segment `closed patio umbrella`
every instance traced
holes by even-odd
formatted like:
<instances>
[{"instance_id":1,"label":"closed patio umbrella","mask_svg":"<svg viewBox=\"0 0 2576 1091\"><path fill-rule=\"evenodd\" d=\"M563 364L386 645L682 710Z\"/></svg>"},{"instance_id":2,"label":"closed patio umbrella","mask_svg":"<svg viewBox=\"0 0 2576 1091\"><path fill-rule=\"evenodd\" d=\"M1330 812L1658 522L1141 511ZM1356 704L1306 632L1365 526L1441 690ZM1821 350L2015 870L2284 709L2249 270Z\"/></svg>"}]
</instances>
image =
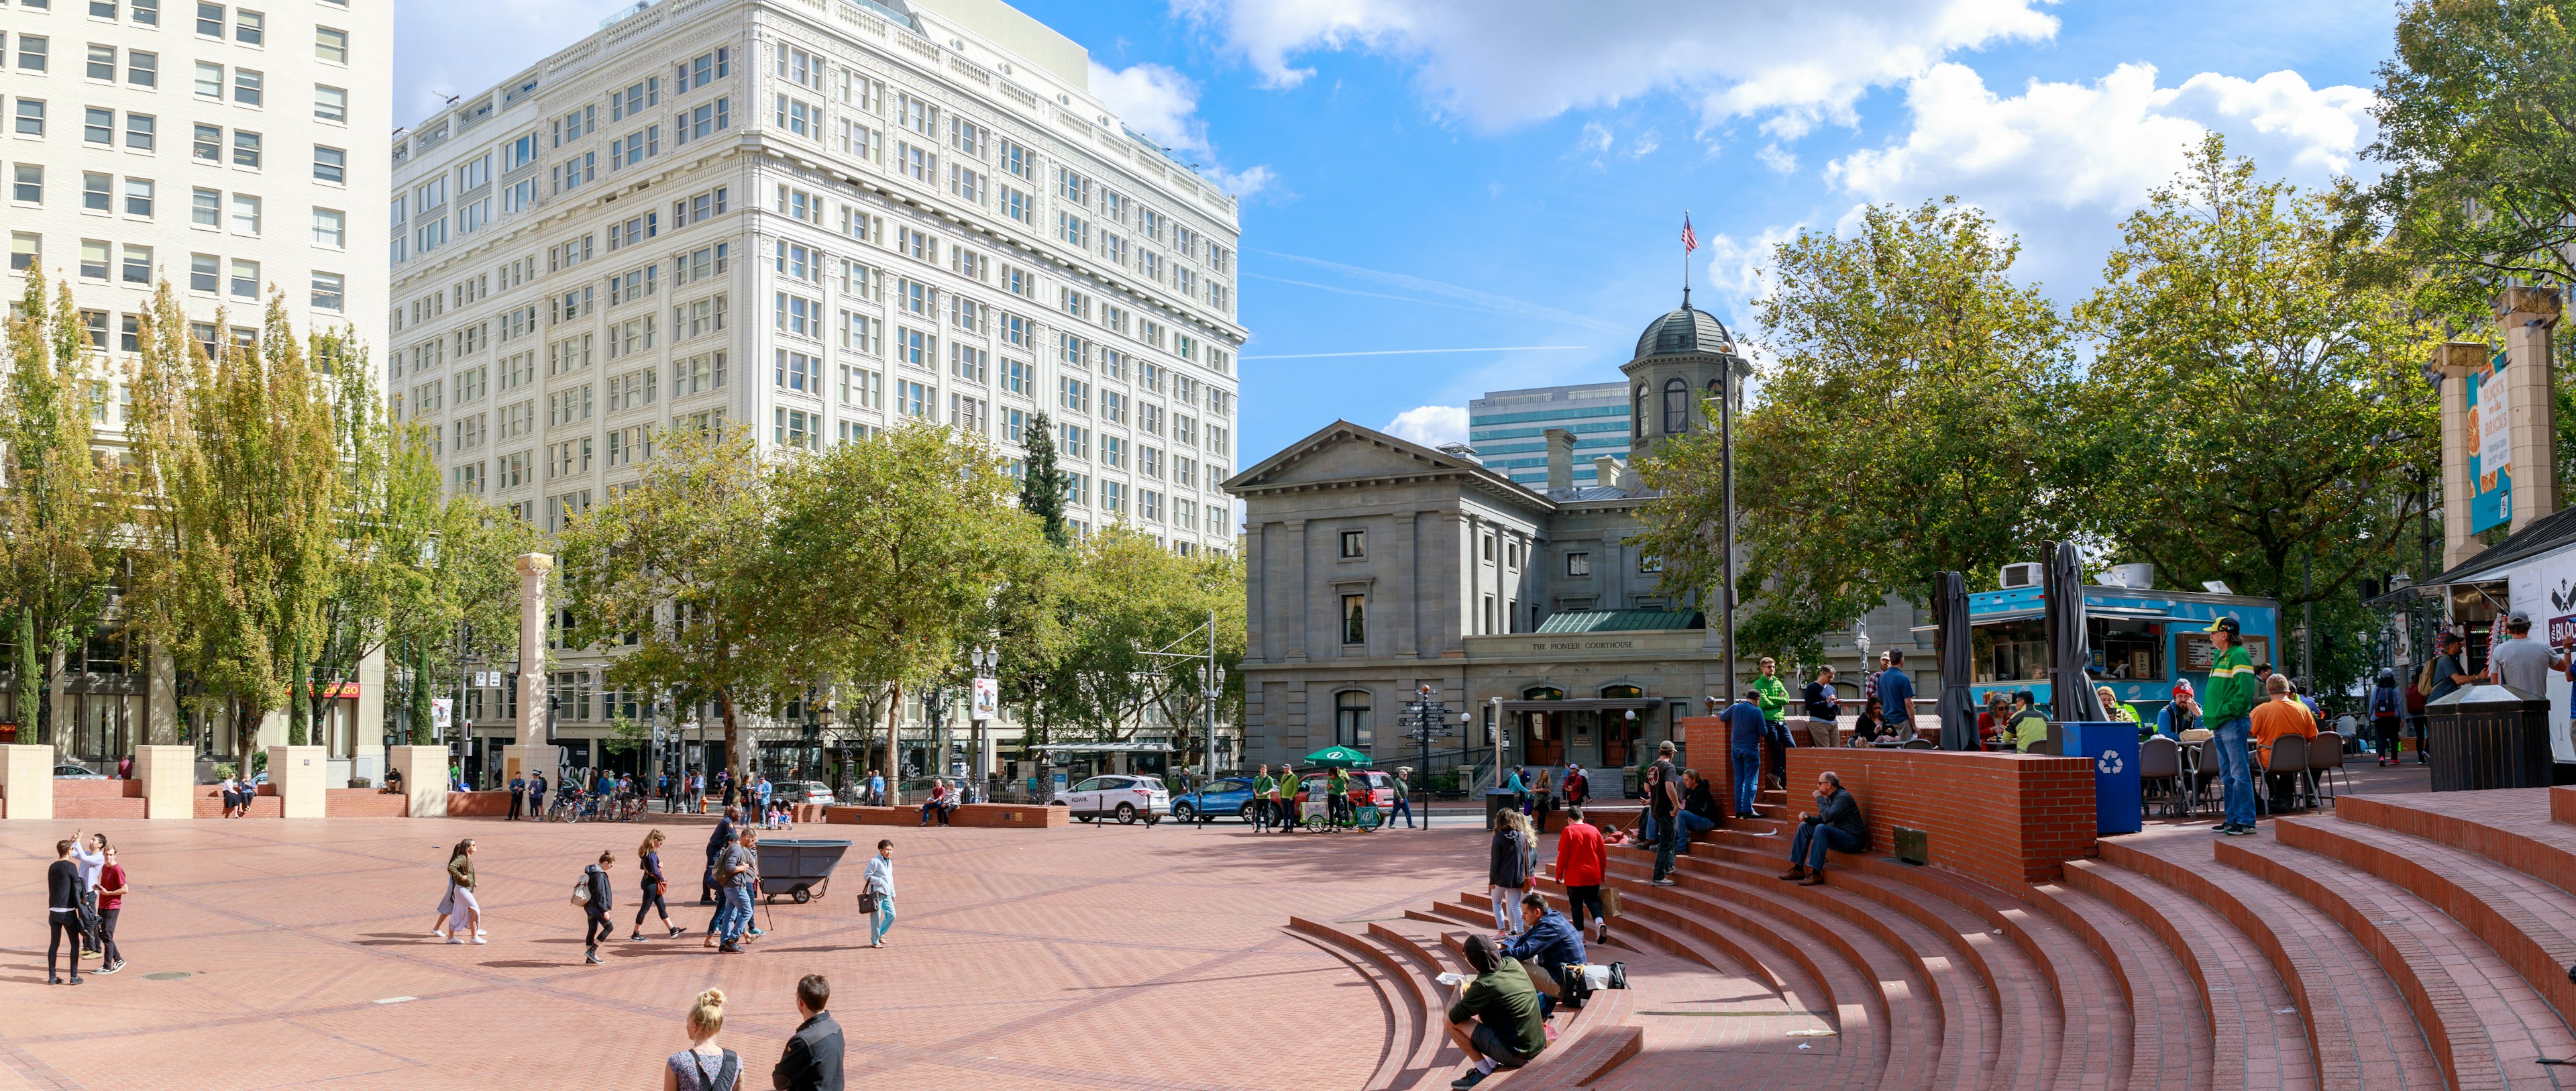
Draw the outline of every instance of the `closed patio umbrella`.
<instances>
[{"instance_id":1,"label":"closed patio umbrella","mask_svg":"<svg viewBox=\"0 0 2576 1091\"><path fill-rule=\"evenodd\" d=\"M1968 596L1963 573L1955 571L1936 572L1933 602L1941 683L1937 706L1941 727L1940 746L1946 750L1974 750L1979 746L1974 711L1970 696L1973 668Z\"/></svg>"},{"instance_id":2,"label":"closed patio umbrella","mask_svg":"<svg viewBox=\"0 0 2576 1091\"><path fill-rule=\"evenodd\" d=\"M2044 615L2049 658L2048 678L2052 687L2052 717L2061 722L2099 722L2106 718L2088 673L2089 657L2081 559L2073 542L2055 542L2048 545L2050 553L2044 579Z\"/></svg>"}]
</instances>

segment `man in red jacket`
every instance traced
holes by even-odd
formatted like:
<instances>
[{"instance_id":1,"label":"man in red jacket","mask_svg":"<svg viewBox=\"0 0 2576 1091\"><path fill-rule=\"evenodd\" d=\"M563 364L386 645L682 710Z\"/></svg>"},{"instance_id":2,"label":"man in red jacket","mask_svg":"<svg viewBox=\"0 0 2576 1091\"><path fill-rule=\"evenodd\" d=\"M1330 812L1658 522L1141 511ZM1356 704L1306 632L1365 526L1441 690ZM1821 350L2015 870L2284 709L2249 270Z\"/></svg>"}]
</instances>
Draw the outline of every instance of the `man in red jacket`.
<instances>
[{"instance_id":1,"label":"man in red jacket","mask_svg":"<svg viewBox=\"0 0 2576 1091\"><path fill-rule=\"evenodd\" d=\"M1602 891L1607 865L1606 847L1599 829L1585 820L1583 810L1578 806L1569 809L1566 822L1560 833L1556 856L1558 878L1565 886L1572 925L1578 933L1584 928L1588 908L1597 928L1596 943L1607 942L1608 917L1603 908Z\"/></svg>"}]
</instances>

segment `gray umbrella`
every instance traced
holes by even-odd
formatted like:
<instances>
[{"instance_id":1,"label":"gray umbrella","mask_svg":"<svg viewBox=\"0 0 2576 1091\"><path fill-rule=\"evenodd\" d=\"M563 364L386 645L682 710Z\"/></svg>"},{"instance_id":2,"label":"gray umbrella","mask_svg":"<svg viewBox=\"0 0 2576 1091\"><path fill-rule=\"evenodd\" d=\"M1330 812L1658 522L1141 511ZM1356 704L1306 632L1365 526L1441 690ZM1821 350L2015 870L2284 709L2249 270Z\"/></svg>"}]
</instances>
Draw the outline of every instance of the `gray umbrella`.
<instances>
[{"instance_id":1,"label":"gray umbrella","mask_svg":"<svg viewBox=\"0 0 2576 1091\"><path fill-rule=\"evenodd\" d=\"M2099 722L2106 718L2088 672L2089 656L2081 561L2073 542L2056 542L2048 544L2049 558L2044 580L2044 614L2049 655L2048 677L2053 690L2052 717L2061 722Z\"/></svg>"},{"instance_id":2,"label":"gray umbrella","mask_svg":"<svg viewBox=\"0 0 2576 1091\"><path fill-rule=\"evenodd\" d=\"M1948 750L1973 750L1978 747L1975 713L1970 696L1973 673L1973 653L1969 617L1970 607L1963 573L1954 571L1936 572L1933 600L1941 684L1937 707L1942 730L1940 746Z\"/></svg>"}]
</instances>

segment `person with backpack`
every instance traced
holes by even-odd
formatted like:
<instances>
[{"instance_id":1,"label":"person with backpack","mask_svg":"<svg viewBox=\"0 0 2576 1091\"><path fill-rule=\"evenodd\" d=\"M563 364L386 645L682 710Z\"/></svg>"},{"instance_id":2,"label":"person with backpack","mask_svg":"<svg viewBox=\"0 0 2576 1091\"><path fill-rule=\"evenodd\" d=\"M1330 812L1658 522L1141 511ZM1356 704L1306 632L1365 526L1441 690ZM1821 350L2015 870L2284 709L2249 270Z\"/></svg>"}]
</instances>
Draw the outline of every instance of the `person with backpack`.
<instances>
[{"instance_id":1,"label":"person with backpack","mask_svg":"<svg viewBox=\"0 0 2576 1091\"><path fill-rule=\"evenodd\" d=\"M2399 764L2399 732L2405 710L2405 703L2398 686L2394 669L2383 668L2379 673L2369 700L2373 737L2377 744L2377 764L2382 767Z\"/></svg>"},{"instance_id":2,"label":"person with backpack","mask_svg":"<svg viewBox=\"0 0 2576 1091\"><path fill-rule=\"evenodd\" d=\"M584 910L586 917L584 944L586 952L585 965L599 965L603 962L598 953L598 945L612 937L613 930L607 915L611 908L612 888L607 872L614 862L614 852L603 851L596 862L587 866L571 897L572 903Z\"/></svg>"},{"instance_id":3,"label":"person with backpack","mask_svg":"<svg viewBox=\"0 0 2576 1091\"><path fill-rule=\"evenodd\" d=\"M545 815L544 798L547 792L547 783L542 771L531 774L528 787L529 791L528 815L533 819L542 821Z\"/></svg>"},{"instance_id":4,"label":"person with backpack","mask_svg":"<svg viewBox=\"0 0 2576 1091\"><path fill-rule=\"evenodd\" d=\"M719 1045L717 1040L724 1024L726 996L721 990L711 988L699 993L687 1014L686 1021L691 1047L666 1058L664 1091L740 1091L741 1060L736 1053Z\"/></svg>"}]
</instances>

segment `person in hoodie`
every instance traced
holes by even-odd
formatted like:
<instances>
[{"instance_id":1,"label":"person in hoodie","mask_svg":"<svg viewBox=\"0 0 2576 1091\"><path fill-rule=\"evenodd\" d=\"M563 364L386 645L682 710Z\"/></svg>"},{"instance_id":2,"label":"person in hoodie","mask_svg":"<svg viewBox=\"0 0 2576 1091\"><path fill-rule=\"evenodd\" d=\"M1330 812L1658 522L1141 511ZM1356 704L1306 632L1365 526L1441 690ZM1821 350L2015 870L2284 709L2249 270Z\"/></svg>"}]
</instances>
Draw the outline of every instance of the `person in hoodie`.
<instances>
[{"instance_id":1,"label":"person in hoodie","mask_svg":"<svg viewBox=\"0 0 2576 1091\"><path fill-rule=\"evenodd\" d=\"M613 884L609 881L608 870L615 863L615 853L603 850L596 863L585 867L584 880L587 886L587 898L583 906L586 916L584 944L586 951L585 965L598 965L604 961L599 954L599 944L611 938L614 930L609 919Z\"/></svg>"},{"instance_id":2,"label":"person in hoodie","mask_svg":"<svg viewBox=\"0 0 2576 1091\"><path fill-rule=\"evenodd\" d=\"M1511 933L1520 895L1530 889L1533 857L1526 816L1508 808L1497 815L1497 825L1489 844L1489 895L1498 936Z\"/></svg>"}]
</instances>

